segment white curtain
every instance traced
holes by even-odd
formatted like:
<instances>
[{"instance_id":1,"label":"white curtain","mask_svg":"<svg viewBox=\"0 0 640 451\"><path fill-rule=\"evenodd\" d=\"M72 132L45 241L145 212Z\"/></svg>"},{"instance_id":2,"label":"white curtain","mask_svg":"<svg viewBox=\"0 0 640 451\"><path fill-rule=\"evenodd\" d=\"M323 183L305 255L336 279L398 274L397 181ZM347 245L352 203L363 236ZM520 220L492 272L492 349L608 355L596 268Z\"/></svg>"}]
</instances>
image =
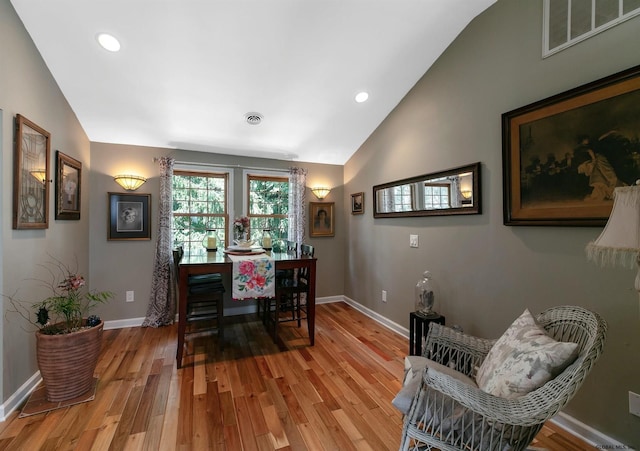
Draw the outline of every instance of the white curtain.
<instances>
[{"instance_id":1,"label":"white curtain","mask_svg":"<svg viewBox=\"0 0 640 451\"><path fill-rule=\"evenodd\" d=\"M302 168L293 167L289 169L289 202L288 204L289 218L288 239L299 244L304 243L305 237L306 222L307 214L305 205L306 203L306 182L307 170Z\"/></svg>"},{"instance_id":2,"label":"white curtain","mask_svg":"<svg viewBox=\"0 0 640 451\"><path fill-rule=\"evenodd\" d=\"M172 207L172 183L174 159L170 157L162 157L158 159L160 167L160 192L158 229L150 298L147 314L142 327L158 327L173 324L176 310L177 297L172 250L172 233L171 229Z\"/></svg>"}]
</instances>

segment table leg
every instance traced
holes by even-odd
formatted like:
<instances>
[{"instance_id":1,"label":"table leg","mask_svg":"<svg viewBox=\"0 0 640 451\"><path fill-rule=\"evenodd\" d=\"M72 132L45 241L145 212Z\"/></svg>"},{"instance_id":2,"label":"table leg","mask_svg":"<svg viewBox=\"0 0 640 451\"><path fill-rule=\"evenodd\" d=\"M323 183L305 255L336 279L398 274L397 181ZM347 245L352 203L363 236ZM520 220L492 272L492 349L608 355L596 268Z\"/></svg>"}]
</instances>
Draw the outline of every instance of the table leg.
<instances>
[{"instance_id":1,"label":"table leg","mask_svg":"<svg viewBox=\"0 0 640 451\"><path fill-rule=\"evenodd\" d=\"M315 314L316 292L316 260L312 258L309 262L309 295L307 301L307 317L310 345L313 346L315 341Z\"/></svg>"},{"instance_id":2,"label":"table leg","mask_svg":"<svg viewBox=\"0 0 640 451\"><path fill-rule=\"evenodd\" d=\"M182 361L184 348L184 340L186 329L187 296L188 290L188 268L181 266L179 268L179 293L178 312L179 316L178 327L178 339L176 359L177 361L177 368L180 369L182 365Z\"/></svg>"}]
</instances>

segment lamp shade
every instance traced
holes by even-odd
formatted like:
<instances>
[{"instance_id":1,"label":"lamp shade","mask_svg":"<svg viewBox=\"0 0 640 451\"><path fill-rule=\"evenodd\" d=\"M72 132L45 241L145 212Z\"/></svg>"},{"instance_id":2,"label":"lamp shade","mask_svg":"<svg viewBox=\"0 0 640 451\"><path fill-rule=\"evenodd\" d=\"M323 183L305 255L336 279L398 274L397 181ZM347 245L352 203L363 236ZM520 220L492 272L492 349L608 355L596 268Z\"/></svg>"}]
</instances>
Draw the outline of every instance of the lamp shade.
<instances>
[{"instance_id":1,"label":"lamp shade","mask_svg":"<svg viewBox=\"0 0 640 451\"><path fill-rule=\"evenodd\" d=\"M588 260L593 260L603 265L613 265L618 264L632 268L640 252L640 185L620 187L614 189L614 204L611 214L605 227L600 236L594 241L589 243L586 248Z\"/></svg>"},{"instance_id":2,"label":"lamp shade","mask_svg":"<svg viewBox=\"0 0 640 451\"><path fill-rule=\"evenodd\" d=\"M311 189L311 190L316 197L320 200L324 199L329 193L331 191L330 188L324 187L315 187Z\"/></svg>"},{"instance_id":3,"label":"lamp shade","mask_svg":"<svg viewBox=\"0 0 640 451\"><path fill-rule=\"evenodd\" d=\"M126 190L133 191L137 190L140 186L146 182L146 178L140 176L132 175L118 175L114 176L114 180L121 186Z\"/></svg>"}]
</instances>

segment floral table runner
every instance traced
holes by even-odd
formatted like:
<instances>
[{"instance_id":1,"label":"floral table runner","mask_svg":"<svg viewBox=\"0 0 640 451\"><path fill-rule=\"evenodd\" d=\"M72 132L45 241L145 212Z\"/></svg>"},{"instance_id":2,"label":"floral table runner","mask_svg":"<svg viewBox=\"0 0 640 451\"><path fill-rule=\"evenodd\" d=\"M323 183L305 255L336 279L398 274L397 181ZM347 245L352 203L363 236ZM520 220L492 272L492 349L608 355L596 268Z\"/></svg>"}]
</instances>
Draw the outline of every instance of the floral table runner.
<instances>
[{"instance_id":1,"label":"floral table runner","mask_svg":"<svg viewBox=\"0 0 640 451\"><path fill-rule=\"evenodd\" d=\"M257 255L227 255L233 263L232 282L232 299L237 300L264 298L271 298L275 296L275 263L273 258L264 254Z\"/></svg>"}]
</instances>

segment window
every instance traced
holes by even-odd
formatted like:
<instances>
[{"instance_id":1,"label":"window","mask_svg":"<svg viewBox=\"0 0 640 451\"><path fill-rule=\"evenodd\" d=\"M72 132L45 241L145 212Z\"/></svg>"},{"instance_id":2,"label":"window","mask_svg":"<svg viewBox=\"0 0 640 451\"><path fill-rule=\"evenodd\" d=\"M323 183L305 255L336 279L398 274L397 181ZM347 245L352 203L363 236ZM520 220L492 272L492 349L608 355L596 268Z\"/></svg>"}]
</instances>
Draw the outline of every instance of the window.
<instances>
[{"instance_id":1,"label":"window","mask_svg":"<svg viewBox=\"0 0 640 451\"><path fill-rule=\"evenodd\" d=\"M543 11L543 58L557 52L640 14L640 0L545 0Z\"/></svg>"},{"instance_id":2,"label":"window","mask_svg":"<svg viewBox=\"0 0 640 451\"><path fill-rule=\"evenodd\" d=\"M173 182L173 217L172 226L174 241L183 245L185 252L202 252L204 248L202 242L206 234L206 229L211 228L217 229L217 236L221 243L227 243L226 234L228 227L228 173L212 173L180 171L174 171Z\"/></svg>"},{"instance_id":3,"label":"window","mask_svg":"<svg viewBox=\"0 0 640 451\"><path fill-rule=\"evenodd\" d=\"M424 188L424 201L426 209L434 209L451 208L450 201L450 184L446 183L425 183Z\"/></svg>"},{"instance_id":4,"label":"window","mask_svg":"<svg viewBox=\"0 0 640 451\"><path fill-rule=\"evenodd\" d=\"M288 235L288 205L289 183L288 176L246 174L247 186L247 196L246 200L248 215L250 222L250 239L260 240L264 229L270 229L274 251L278 252L284 250L284 243Z\"/></svg>"}]
</instances>

